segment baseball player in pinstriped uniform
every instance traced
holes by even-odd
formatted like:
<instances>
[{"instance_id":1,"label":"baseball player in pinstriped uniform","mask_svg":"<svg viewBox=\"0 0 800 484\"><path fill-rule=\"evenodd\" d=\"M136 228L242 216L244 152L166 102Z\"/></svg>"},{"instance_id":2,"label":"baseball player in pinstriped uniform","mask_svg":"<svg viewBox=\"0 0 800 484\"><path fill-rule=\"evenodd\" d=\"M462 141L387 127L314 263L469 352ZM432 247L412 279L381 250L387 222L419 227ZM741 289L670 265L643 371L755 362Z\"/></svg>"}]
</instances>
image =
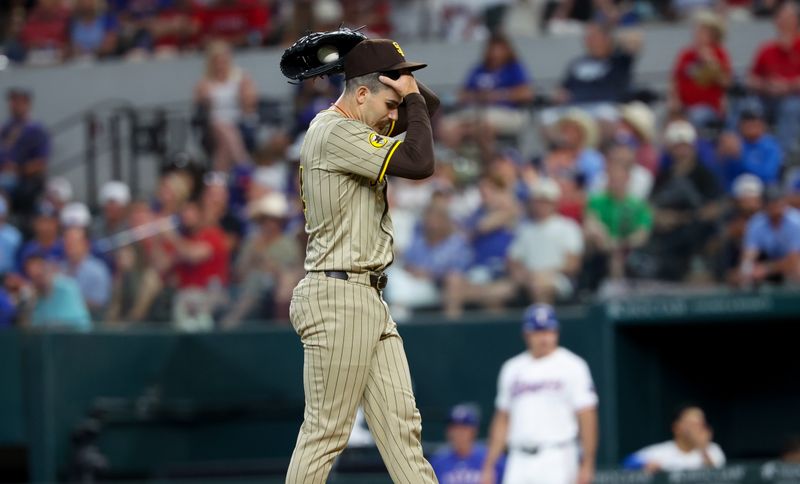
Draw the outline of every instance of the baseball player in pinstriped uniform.
<instances>
[{"instance_id":1,"label":"baseball player in pinstriped uniform","mask_svg":"<svg viewBox=\"0 0 800 484\"><path fill-rule=\"evenodd\" d=\"M344 59L346 90L331 108L318 114L309 127L301 150L300 183L309 239L305 264L307 275L294 290L289 317L304 346L305 414L286 478L286 484L325 483L334 459L344 449L353 425L357 407L362 404L371 431L394 483L437 483L431 465L424 459L421 443L421 417L415 403L408 366L401 339L380 293L387 281L383 271L393 261L393 230L387 204L387 175L418 179L432 175L434 166L430 115L439 103L434 95L417 84L410 72L426 65L407 62L399 45L387 39L363 40ZM406 130L404 141L390 136Z\"/></svg>"}]
</instances>

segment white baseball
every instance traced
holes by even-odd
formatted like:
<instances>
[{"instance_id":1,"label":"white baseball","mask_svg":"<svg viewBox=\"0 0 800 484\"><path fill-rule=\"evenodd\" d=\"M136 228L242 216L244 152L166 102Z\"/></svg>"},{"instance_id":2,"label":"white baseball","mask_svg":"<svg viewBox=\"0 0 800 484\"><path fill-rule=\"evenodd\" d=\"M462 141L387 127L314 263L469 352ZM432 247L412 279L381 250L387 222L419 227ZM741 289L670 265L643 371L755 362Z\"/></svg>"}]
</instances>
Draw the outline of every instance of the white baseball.
<instances>
[{"instance_id":1,"label":"white baseball","mask_svg":"<svg viewBox=\"0 0 800 484\"><path fill-rule=\"evenodd\" d=\"M319 61L325 64L333 62L339 59L339 54L335 47L331 46L323 46L318 50L317 55Z\"/></svg>"}]
</instances>

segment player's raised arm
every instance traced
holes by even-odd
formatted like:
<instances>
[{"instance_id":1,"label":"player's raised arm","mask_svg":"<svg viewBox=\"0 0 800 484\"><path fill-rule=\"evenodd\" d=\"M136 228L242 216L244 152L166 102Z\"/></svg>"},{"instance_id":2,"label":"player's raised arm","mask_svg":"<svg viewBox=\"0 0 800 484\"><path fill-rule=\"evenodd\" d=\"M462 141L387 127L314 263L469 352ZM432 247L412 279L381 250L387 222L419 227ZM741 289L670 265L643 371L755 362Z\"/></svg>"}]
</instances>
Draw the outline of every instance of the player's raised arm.
<instances>
[{"instance_id":1,"label":"player's raised arm","mask_svg":"<svg viewBox=\"0 0 800 484\"><path fill-rule=\"evenodd\" d=\"M396 136L407 131L408 125L408 118L407 105L404 101L398 108L397 120L390 124L385 134L388 136ZM434 116L440 106L440 100L436 94L421 82L417 80L419 91L425 101L429 119Z\"/></svg>"}]
</instances>

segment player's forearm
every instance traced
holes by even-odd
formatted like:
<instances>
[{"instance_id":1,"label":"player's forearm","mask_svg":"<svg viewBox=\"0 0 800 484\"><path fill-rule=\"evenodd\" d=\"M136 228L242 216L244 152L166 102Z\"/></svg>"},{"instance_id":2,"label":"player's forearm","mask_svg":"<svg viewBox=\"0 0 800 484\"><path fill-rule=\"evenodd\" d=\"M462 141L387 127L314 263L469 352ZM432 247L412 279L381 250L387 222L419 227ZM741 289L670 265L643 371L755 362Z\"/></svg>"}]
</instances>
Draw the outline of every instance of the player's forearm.
<instances>
[{"instance_id":1,"label":"player's forearm","mask_svg":"<svg viewBox=\"0 0 800 484\"><path fill-rule=\"evenodd\" d=\"M427 111L425 101L421 94L414 93L406 96L405 100L408 116L408 127L405 140L399 145L389 161L386 170L386 174L411 179L422 179L431 176L434 170L433 138L431 124Z\"/></svg>"},{"instance_id":2,"label":"player's forearm","mask_svg":"<svg viewBox=\"0 0 800 484\"><path fill-rule=\"evenodd\" d=\"M582 452L582 465L595 467L598 436L598 425L596 408L582 410L578 413L578 417L580 433L580 440Z\"/></svg>"},{"instance_id":3,"label":"player's forearm","mask_svg":"<svg viewBox=\"0 0 800 484\"><path fill-rule=\"evenodd\" d=\"M507 412L497 411L494 416L490 427L489 443L486 457L484 463L484 467L494 467L502 454L505 448L508 431L509 418Z\"/></svg>"}]
</instances>

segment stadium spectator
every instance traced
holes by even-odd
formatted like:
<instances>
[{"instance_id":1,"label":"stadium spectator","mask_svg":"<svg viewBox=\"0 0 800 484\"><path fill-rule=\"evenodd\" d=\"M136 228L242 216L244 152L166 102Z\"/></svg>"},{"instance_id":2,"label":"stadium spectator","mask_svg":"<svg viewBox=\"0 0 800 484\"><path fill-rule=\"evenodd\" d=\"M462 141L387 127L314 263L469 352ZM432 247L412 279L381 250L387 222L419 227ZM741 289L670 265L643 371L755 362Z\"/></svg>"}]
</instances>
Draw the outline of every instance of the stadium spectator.
<instances>
[{"instance_id":1,"label":"stadium spectator","mask_svg":"<svg viewBox=\"0 0 800 484\"><path fill-rule=\"evenodd\" d=\"M99 58L117 54L119 24L114 14L106 11L106 5L104 0L75 0L74 7L70 23L70 47L71 55L75 57Z\"/></svg>"},{"instance_id":2,"label":"stadium spectator","mask_svg":"<svg viewBox=\"0 0 800 484\"><path fill-rule=\"evenodd\" d=\"M749 220L746 229L743 244L743 251L740 269L741 284L746 285L765 282L780 283L788 281L796 281L800 275L800 212L787 206L785 196L778 186L769 186L764 193L764 209Z\"/></svg>"},{"instance_id":3,"label":"stadium spectator","mask_svg":"<svg viewBox=\"0 0 800 484\"><path fill-rule=\"evenodd\" d=\"M18 256L20 270L22 270L24 261L30 256L34 254L40 254L48 260L60 261L64 258L63 244L59 236L59 225L58 214L53 206L46 202L41 202L32 223L33 231L33 238L25 243L21 249Z\"/></svg>"},{"instance_id":4,"label":"stadium spectator","mask_svg":"<svg viewBox=\"0 0 800 484\"><path fill-rule=\"evenodd\" d=\"M276 319L289 320L289 304L294 286L302 277L303 256L296 240L284 231L289 213L288 203L284 195L273 192L252 203L248 210L249 216L255 225L255 232L248 237L237 257L234 272L234 277L240 285L238 294L228 313L222 320L221 326L225 328L235 327L243 320L249 317L257 319Z\"/></svg>"},{"instance_id":5,"label":"stadium spectator","mask_svg":"<svg viewBox=\"0 0 800 484\"><path fill-rule=\"evenodd\" d=\"M719 169L722 173L725 189L729 192L732 187L733 180L741 174L746 173L758 176L765 185L771 185L779 182L783 161L783 152L780 146L773 136L768 133L768 127L763 117L763 113L759 105L742 111L739 118L739 128L737 133L725 133L720 136L717 150Z\"/></svg>"},{"instance_id":6,"label":"stadium spectator","mask_svg":"<svg viewBox=\"0 0 800 484\"><path fill-rule=\"evenodd\" d=\"M11 297L3 286L0 286L0 329L9 327L14 324L16 316L16 308L14 302Z\"/></svg>"},{"instance_id":7,"label":"stadium spectator","mask_svg":"<svg viewBox=\"0 0 800 484\"><path fill-rule=\"evenodd\" d=\"M22 217L32 214L35 210L37 202L44 190L47 161L50 153L50 140L46 129L39 123L31 120L32 99L33 95L30 91L20 88L10 88L7 93L10 118L0 129L0 189L10 195L15 213Z\"/></svg>"},{"instance_id":8,"label":"stadium spectator","mask_svg":"<svg viewBox=\"0 0 800 484\"><path fill-rule=\"evenodd\" d=\"M560 104L579 104L593 111L604 108L609 104L624 101L631 91L633 80L633 65L642 45L641 32L631 31L620 32L616 41L611 27L597 23L590 23L585 26L584 43L586 53L570 62L560 86L553 94L553 100Z\"/></svg>"},{"instance_id":9,"label":"stadium spectator","mask_svg":"<svg viewBox=\"0 0 800 484\"><path fill-rule=\"evenodd\" d=\"M241 240L245 233L245 226L242 220L230 212L229 198L228 175L218 172L208 172L205 176L200 201L200 208L204 226L218 226L224 231L226 248L229 253L235 253L239 247Z\"/></svg>"},{"instance_id":10,"label":"stadium spectator","mask_svg":"<svg viewBox=\"0 0 800 484\"><path fill-rule=\"evenodd\" d=\"M718 255L716 272L718 280L723 280L733 285L739 285L739 266L742 255L742 248L746 227L749 220L762 209L762 199L764 186L760 179L754 175L748 174L742 174L733 181L733 199L731 205L722 216L723 225L720 235L713 252Z\"/></svg>"},{"instance_id":11,"label":"stadium spectator","mask_svg":"<svg viewBox=\"0 0 800 484\"><path fill-rule=\"evenodd\" d=\"M154 208L157 215L161 217L170 217L176 215L192 194L194 189L194 180L183 172L175 170L167 172L159 179Z\"/></svg>"},{"instance_id":12,"label":"stadium spectator","mask_svg":"<svg viewBox=\"0 0 800 484\"><path fill-rule=\"evenodd\" d=\"M799 13L797 5L792 2L782 2L774 17L774 22L777 33L777 38L762 45L756 54L747 79L747 86L760 97L767 110L769 118L774 119L776 126L776 135L782 147L789 153L796 154L799 148L798 143L800 135L800 63L794 61L800 53Z\"/></svg>"},{"instance_id":13,"label":"stadium spectator","mask_svg":"<svg viewBox=\"0 0 800 484\"><path fill-rule=\"evenodd\" d=\"M70 10L62 0L39 0L26 17L20 35L22 50L19 54L18 58L32 64L51 64L60 62L65 58L69 43L69 28Z\"/></svg>"},{"instance_id":14,"label":"stadium spectator","mask_svg":"<svg viewBox=\"0 0 800 484\"><path fill-rule=\"evenodd\" d=\"M654 177L652 173L637 162L636 152L627 144L612 143L606 147L604 154L607 165L618 159L624 159L626 163L630 165L628 180L627 192L628 196L638 199L645 200L649 199L654 183ZM608 169L598 176L598 180L590 195L596 193L601 193L608 189Z\"/></svg>"},{"instance_id":15,"label":"stadium spectator","mask_svg":"<svg viewBox=\"0 0 800 484\"><path fill-rule=\"evenodd\" d=\"M112 8L120 23L120 41L128 56L141 56L151 52L157 55L163 55L173 53L177 50L189 47L193 41L199 26L197 20L192 16L190 0L111 0Z\"/></svg>"},{"instance_id":16,"label":"stadium spectator","mask_svg":"<svg viewBox=\"0 0 800 484\"><path fill-rule=\"evenodd\" d=\"M725 465L725 456L722 450L716 443L712 442L712 431L707 422L703 410L696 406L684 406L677 411L672 423L673 439L668 441L643 448L627 458L624 463L624 467L630 469L643 469L648 472L695 470L710 467L721 467Z\"/></svg>"},{"instance_id":17,"label":"stadium spectator","mask_svg":"<svg viewBox=\"0 0 800 484\"><path fill-rule=\"evenodd\" d=\"M477 140L486 158L493 150L493 145L497 136L515 136L527 125L528 115L524 106L533 100L533 92L528 74L522 63L518 60L511 43L507 38L499 34L495 34L487 41L482 61L472 69L459 93L458 105L464 109L443 120L440 135L447 146L456 149L467 139Z\"/></svg>"},{"instance_id":18,"label":"stadium spectator","mask_svg":"<svg viewBox=\"0 0 800 484\"><path fill-rule=\"evenodd\" d=\"M554 139L555 149L544 158L543 162L545 173L549 176L560 179L569 179L576 176L580 177L580 185L590 188L596 188L605 167L605 161L601 153L597 151L596 147L599 141L599 131L597 123L591 116L582 109L571 108L563 113L557 124L557 133Z\"/></svg>"},{"instance_id":19,"label":"stadium spectator","mask_svg":"<svg viewBox=\"0 0 800 484\"><path fill-rule=\"evenodd\" d=\"M199 25L200 42L203 46L218 41L222 41L235 47L259 46L264 39L270 20L269 16L270 10L259 4L259 2L247 0L211 0L204 2L194 2L195 17Z\"/></svg>"},{"instance_id":20,"label":"stadium spectator","mask_svg":"<svg viewBox=\"0 0 800 484\"><path fill-rule=\"evenodd\" d=\"M499 311L516 293L516 288L508 274L506 261L508 250L513 239L515 228L521 215L521 209L516 199L514 187L498 176L489 175L482 178L479 183L482 202L480 207L466 222L472 257L466 272L452 272L445 277L444 286L444 304L446 317L457 318L462 315L465 303L478 303L492 311Z\"/></svg>"},{"instance_id":21,"label":"stadium spectator","mask_svg":"<svg viewBox=\"0 0 800 484\"><path fill-rule=\"evenodd\" d=\"M633 197L628 194L629 181L634 163L632 154L628 147L620 147L613 150L608 162L608 185L605 192L593 195L589 198L584 225L587 253L584 277L591 279L590 286L594 288L605 277L618 280L626 277L626 260L630 251L644 245L648 238L653 223L651 210L643 199Z\"/></svg>"},{"instance_id":22,"label":"stadium spectator","mask_svg":"<svg viewBox=\"0 0 800 484\"><path fill-rule=\"evenodd\" d=\"M386 290L386 296L393 308L392 312L399 320L408 315L409 309L439 306L442 302L441 288L447 275L455 271L463 272L471 259L469 245L464 236L458 232L455 224L451 217L446 199L441 195L434 197L424 212L420 225L415 231L411 241L402 258L402 266L392 267L389 276L392 281Z\"/></svg>"},{"instance_id":23,"label":"stadium spectator","mask_svg":"<svg viewBox=\"0 0 800 484\"><path fill-rule=\"evenodd\" d=\"M60 274L52 262L47 260L45 254L40 252L36 252L28 255L24 262L24 272L31 284L34 296L30 314L25 320L30 326L39 327L64 326L81 330L88 330L91 326L91 319L78 285L72 278Z\"/></svg>"},{"instance_id":24,"label":"stadium spectator","mask_svg":"<svg viewBox=\"0 0 800 484\"><path fill-rule=\"evenodd\" d=\"M531 187L531 197L529 202L530 220L519 224L509 251L509 270L514 281L526 290L531 300L537 302L551 303L557 299L566 299L572 296L574 289L574 281L580 269L580 263L584 248L584 242L580 227L572 220L557 214L556 207L561 194L557 183L550 179L541 179Z\"/></svg>"},{"instance_id":25,"label":"stadium spectator","mask_svg":"<svg viewBox=\"0 0 800 484\"><path fill-rule=\"evenodd\" d=\"M107 266L100 260L92 255L90 251L90 243L85 227L73 226L64 230L63 237L65 259L61 264L61 271L76 281L79 287L85 303L94 320L100 320L105 309L110 299L112 286L111 274Z\"/></svg>"},{"instance_id":26,"label":"stadium spectator","mask_svg":"<svg viewBox=\"0 0 800 484\"><path fill-rule=\"evenodd\" d=\"M248 131L249 118L255 115L257 96L256 86L249 75L233 63L230 47L225 43L216 41L209 44L206 54L206 72L195 88L195 101L203 113L210 138L211 154L215 170L226 171L237 164L247 163L250 159L244 136L253 136Z\"/></svg>"},{"instance_id":27,"label":"stadium spectator","mask_svg":"<svg viewBox=\"0 0 800 484\"><path fill-rule=\"evenodd\" d=\"M798 178L793 180L788 184L787 197L787 202L790 207L800 210L800 177L796 177Z\"/></svg>"},{"instance_id":28,"label":"stadium spectator","mask_svg":"<svg viewBox=\"0 0 800 484\"><path fill-rule=\"evenodd\" d=\"M173 295L167 286L166 288L156 265L158 258L152 254L158 251L159 241L157 237L149 237L120 248L115 251L114 264L115 270L112 283L112 293L108 311L104 319L110 323L134 323L145 320L159 320L154 304L161 294L166 300ZM130 207L127 225L133 230L143 230L155 221L155 214L146 201L134 201Z\"/></svg>"},{"instance_id":29,"label":"stadium spectator","mask_svg":"<svg viewBox=\"0 0 800 484\"><path fill-rule=\"evenodd\" d=\"M629 145L635 152L635 160L637 164L650 172L650 185L658 169L659 154L655 145L656 129L656 122L654 113L645 103L635 101L620 106L620 118L613 137L613 143ZM645 193L637 192L645 199L649 194L649 185ZM634 174L631 180L636 180L638 176Z\"/></svg>"},{"instance_id":30,"label":"stadium spectator","mask_svg":"<svg viewBox=\"0 0 800 484\"><path fill-rule=\"evenodd\" d=\"M448 445L432 456L430 461L439 482L443 484L453 483L476 484L480 482L481 473L487 450L485 445L476 441L479 429L479 408L469 404L460 404L453 407L450 412L446 432ZM500 458L497 463L496 470L497 482L501 483L505 459Z\"/></svg>"},{"instance_id":31,"label":"stadium spectator","mask_svg":"<svg viewBox=\"0 0 800 484\"><path fill-rule=\"evenodd\" d=\"M183 206L180 215L180 226L178 230L168 231L162 236L167 247L167 256L171 263L171 268L176 280L176 292L173 303L173 322L179 330L189 331L208 330L213 328L213 316L220 306L226 302L225 292L229 279L229 254L225 240L225 234L218 225L203 225L202 214L198 202L190 201Z\"/></svg>"},{"instance_id":32,"label":"stadium spectator","mask_svg":"<svg viewBox=\"0 0 800 484\"><path fill-rule=\"evenodd\" d=\"M103 185L100 191L99 198L99 202L101 206L101 212L99 216L95 217L91 228L91 233L92 237L97 239L111 236L128 228L127 224L129 207L131 200L130 188L124 183L120 181L109 181Z\"/></svg>"},{"instance_id":33,"label":"stadium spectator","mask_svg":"<svg viewBox=\"0 0 800 484\"><path fill-rule=\"evenodd\" d=\"M9 221L11 214L9 205L5 198L0 193L0 275L16 269L16 256L22 244L22 235L18 229L13 225Z\"/></svg>"},{"instance_id":34,"label":"stadium spectator","mask_svg":"<svg viewBox=\"0 0 800 484\"><path fill-rule=\"evenodd\" d=\"M64 206L73 200L73 188L71 183L67 178L59 176L47 178L44 193L44 201L48 202L60 213Z\"/></svg>"},{"instance_id":35,"label":"stadium spectator","mask_svg":"<svg viewBox=\"0 0 800 484\"><path fill-rule=\"evenodd\" d=\"M673 112L685 114L696 127L701 128L716 120L721 120L725 112L725 90L731 84L732 70L730 60L723 43L725 28L723 20L716 14L709 11L701 11L696 14L693 43L679 53L673 69L669 103Z\"/></svg>"},{"instance_id":36,"label":"stadium spectator","mask_svg":"<svg viewBox=\"0 0 800 484\"><path fill-rule=\"evenodd\" d=\"M693 126L688 121L678 120L669 124L665 130L664 140L672 162L661 170L656 179L651 202L655 210L653 236L647 246L655 257L656 273L650 275L662 280L681 281L688 273L693 257L699 257L710 237L715 234L717 219L721 212L720 200L722 192L716 178L698 159L696 146L697 135Z\"/></svg>"}]
</instances>

